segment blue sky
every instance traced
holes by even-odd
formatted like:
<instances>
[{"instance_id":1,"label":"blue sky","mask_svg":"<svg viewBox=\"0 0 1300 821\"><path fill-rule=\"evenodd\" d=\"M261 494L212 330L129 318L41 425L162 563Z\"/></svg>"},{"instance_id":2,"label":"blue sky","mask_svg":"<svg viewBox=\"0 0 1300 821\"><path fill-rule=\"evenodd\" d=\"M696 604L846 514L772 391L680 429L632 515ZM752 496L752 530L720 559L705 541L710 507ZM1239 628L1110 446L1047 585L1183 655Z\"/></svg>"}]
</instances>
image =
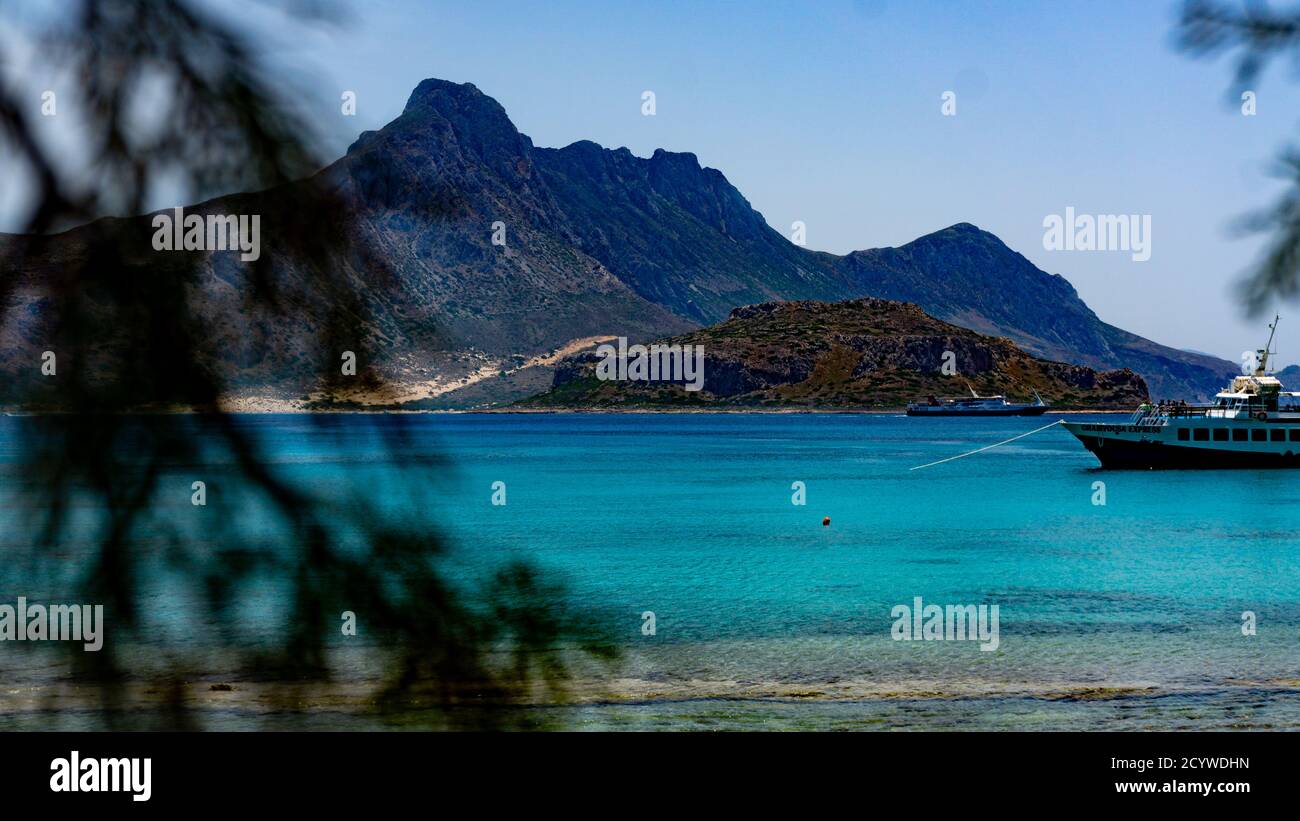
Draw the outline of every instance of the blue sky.
<instances>
[{"instance_id":1,"label":"blue sky","mask_svg":"<svg viewBox=\"0 0 1300 821\"><path fill-rule=\"evenodd\" d=\"M291 72L321 111L322 129L337 154L363 129L378 128L398 115L411 89L426 76L473 83L503 104L516 126L541 146L560 146L583 138L648 157L656 148L691 152L726 175L775 228L788 235L791 221L806 222L808 246L835 252L898 244L962 220L992 231L1043 269L1067 277L1102 319L1170 345L1207 351L1232 359L1261 344L1265 321L1244 319L1232 288L1258 254L1262 239L1233 234L1233 220L1270 202L1282 188L1268 174L1270 162L1294 135L1300 140L1300 82L1283 70L1269 71L1258 86L1258 115L1245 118L1229 97L1230 64L1193 60L1172 48L1177 2L947 2L943 0L826 0L822 2L461 2L378 0L353 3L350 22L334 30L299 30L257 3L231 2L239 19L268 32L267 53ZM1042 219L1069 206L1089 214L1151 214L1152 259L1136 263L1124 252L1045 251ZM1300 310L1282 305L1281 360L1300 361ZM337 96L344 88L358 93L358 116L339 117ZM941 116L941 93L957 93L957 117ZM639 113L644 89L657 94L657 116Z\"/></svg>"}]
</instances>

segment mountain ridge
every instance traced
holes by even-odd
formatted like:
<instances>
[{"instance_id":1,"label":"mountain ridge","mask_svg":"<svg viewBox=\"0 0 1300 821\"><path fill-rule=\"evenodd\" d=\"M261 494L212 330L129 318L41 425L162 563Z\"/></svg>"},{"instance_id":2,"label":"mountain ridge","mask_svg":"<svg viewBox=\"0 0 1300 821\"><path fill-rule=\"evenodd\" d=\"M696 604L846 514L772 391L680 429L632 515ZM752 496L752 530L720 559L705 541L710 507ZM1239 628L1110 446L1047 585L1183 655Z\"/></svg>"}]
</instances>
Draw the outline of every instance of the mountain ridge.
<instances>
[{"instance_id":1,"label":"mountain ridge","mask_svg":"<svg viewBox=\"0 0 1300 821\"><path fill-rule=\"evenodd\" d=\"M800 247L775 230L719 170L702 166L695 154L658 149L648 159L582 139L561 148L539 148L514 126L503 106L473 85L430 79L417 84L400 115L381 129L361 133L344 155L315 175L344 201L351 219L343 229L381 255L388 273L380 283L365 257L340 257L372 320L354 346L365 365L386 380L429 385L446 407L458 406L458 379L564 348L576 340L610 335L649 340L723 321L734 307L778 300L840 301L867 295L914 302L936 317L984 333L1007 336L1035 355L1104 369L1133 364L1158 396L1201 396L1217 388L1234 363L1168 348L1100 321L1063 277L1042 271L991 234L962 222L894 248L868 249L841 256ZM302 351L291 350L301 325L282 318L244 333L232 326L218 366L237 389L289 395L310 392ZM208 258L195 295L237 312L228 290L242 281L228 261ZM476 383L469 405L506 403L538 388L541 375ZM91 224L56 238L59 249L32 258L24 275L34 289ZM207 210L264 208L272 193L223 196L203 205ZM0 354L0 373L31 361L36 341L17 339L8 354ZM274 260L275 275L309 282L312 273L291 259ZM35 295L4 308L29 312ZM262 231L274 256L274 224Z\"/></svg>"},{"instance_id":2,"label":"mountain ridge","mask_svg":"<svg viewBox=\"0 0 1300 821\"><path fill-rule=\"evenodd\" d=\"M1102 322L1063 276L1044 272L993 235L966 221L925 235L899 247L858 250L842 256L800 247L776 232L719 170L700 165L696 154L658 149L648 158L637 157L625 148L606 149L587 139L559 148L531 148L532 161L582 251L616 274L640 296L689 321L704 325L723 319L732 307L775 299L847 299L864 294L916 302L933 315L982 332L1007 335L1036 355L1103 368L1132 364L1145 375L1157 395L1209 396L1235 368L1230 362L1167 347ZM421 84L429 103L445 95L482 94L477 89L433 80ZM493 106L498 128L505 128L508 118L502 107Z\"/></svg>"}]
</instances>

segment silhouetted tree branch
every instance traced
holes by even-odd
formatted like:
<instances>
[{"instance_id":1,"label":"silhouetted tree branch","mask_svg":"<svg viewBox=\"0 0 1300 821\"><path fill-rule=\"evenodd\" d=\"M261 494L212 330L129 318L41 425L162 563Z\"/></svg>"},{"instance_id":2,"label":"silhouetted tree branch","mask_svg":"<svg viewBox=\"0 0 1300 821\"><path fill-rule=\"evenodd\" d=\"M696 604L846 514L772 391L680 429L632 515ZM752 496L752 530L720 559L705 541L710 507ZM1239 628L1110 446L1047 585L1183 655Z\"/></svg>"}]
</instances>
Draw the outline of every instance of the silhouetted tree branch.
<instances>
[{"instance_id":1,"label":"silhouetted tree branch","mask_svg":"<svg viewBox=\"0 0 1300 821\"><path fill-rule=\"evenodd\" d=\"M70 645L71 679L94 688L105 727L198 727L190 682L213 665L268 685L272 701L287 705L337 676L339 613L355 610L370 638L369 655L380 662L379 709L438 726L498 726L520 720L510 709L541 687L561 697L569 650L609 657L609 644L590 616L568 609L561 590L524 565L511 565L479 589L451 581L440 569L447 548L436 532L436 476L450 468L415 439L400 416L357 422L350 434L378 436L404 502L396 516L375 499L376 488L354 487L346 504L269 466L266 441L223 407L238 369L229 342L256 333L274 348L282 319L299 318L311 337L291 340L308 359L317 387L338 382L338 351L366 349L369 292L392 286L392 274L332 185L310 144L312 124L268 81L248 38L182 0L82 0L69 3L68 22L45 34L42 49L77 77L77 105L88 127L86 175L40 140L31 115L36 106L0 75L0 139L34 181L33 203L23 235L0 238L0 331L7 365L25 374L2 391L9 406L57 411L26 418L14 429L20 448L8 474L24 506L2 535L13 588L106 605L109 639L98 654ZM158 252L151 247L152 225L140 214L156 185L178 179L194 192L252 191L192 207L195 212L258 213L270 251L246 266L203 252ZM284 607L284 632L262 641L241 621L240 604L270 588ZM200 465L216 502L207 508L177 506ZM207 297L216 278L239 297L214 306ZM158 638L177 623L194 625L190 642ZM57 353L57 376L41 375L37 352ZM178 601L200 602L203 612L159 616ZM156 115L143 125L132 113L143 99ZM161 709L140 712L141 693L152 692ZM316 437L337 436L336 429L316 418Z\"/></svg>"},{"instance_id":2,"label":"silhouetted tree branch","mask_svg":"<svg viewBox=\"0 0 1300 821\"><path fill-rule=\"evenodd\" d=\"M1234 101L1241 92L1256 88L1266 67L1273 59L1287 57L1300 66L1300 10L1276 11L1260 3L1246 2L1240 6L1211 0L1188 0L1183 9L1178 29L1177 45L1191 55L1212 58L1233 53L1236 65L1232 85ZM1244 232L1265 233L1270 238L1263 257L1243 284L1243 302L1252 314L1261 312L1274 297L1293 299L1300 293L1300 150L1287 148L1277 162L1277 174L1290 183L1290 189L1270 208L1247 216L1237 225Z\"/></svg>"}]
</instances>

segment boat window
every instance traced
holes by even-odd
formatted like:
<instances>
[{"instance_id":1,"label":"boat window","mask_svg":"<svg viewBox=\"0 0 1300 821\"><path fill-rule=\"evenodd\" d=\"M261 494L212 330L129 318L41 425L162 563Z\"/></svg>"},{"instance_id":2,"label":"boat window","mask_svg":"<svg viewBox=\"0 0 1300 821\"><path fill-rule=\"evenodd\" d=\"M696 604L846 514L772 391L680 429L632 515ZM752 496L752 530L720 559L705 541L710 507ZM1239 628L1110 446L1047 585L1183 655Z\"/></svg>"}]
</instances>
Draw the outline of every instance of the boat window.
<instances>
[{"instance_id":1,"label":"boat window","mask_svg":"<svg viewBox=\"0 0 1300 821\"><path fill-rule=\"evenodd\" d=\"M1272 429L1270 432L1271 441L1285 441L1285 430L1281 429Z\"/></svg>"},{"instance_id":2,"label":"boat window","mask_svg":"<svg viewBox=\"0 0 1300 821\"><path fill-rule=\"evenodd\" d=\"M1210 432L1208 428L1196 428L1193 433L1193 437L1194 441L1208 441Z\"/></svg>"},{"instance_id":3,"label":"boat window","mask_svg":"<svg viewBox=\"0 0 1300 821\"><path fill-rule=\"evenodd\" d=\"M1213 439L1216 441L1227 441L1229 437L1227 428L1217 428L1213 430Z\"/></svg>"},{"instance_id":4,"label":"boat window","mask_svg":"<svg viewBox=\"0 0 1300 821\"><path fill-rule=\"evenodd\" d=\"M1232 432L1232 437L1233 441L1247 441L1248 437L1248 431L1244 428L1235 428Z\"/></svg>"},{"instance_id":5,"label":"boat window","mask_svg":"<svg viewBox=\"0 0 1300 821\"><path fill-rule=\"evenodd\" d=\"M1189 428L1178 428L1177 433L1177 437L1179 441L1185 441L1189 440Z\"/></svg>"},{"instance_id":6,"label":"boat window","mask_svg":"<svg viewBox=\"0 0 1300 821\"><path fill-rule=\"evenodd\" d=\"M1300 428L1291 428L1289 431L1289 437L1290 441L1300 441Z\"/></svg>"},{"instance_id":7,"label":"boat window","mask_svg":"<svg viewBox=\"0 0 1300 821\"><path fill-rule=\"evenodd\" d=\"M1267 431L1261 428L1256 428L1251 431L1251 435L1252 441L1266 441L1267 437Z\"/></svg>"}]
</instances>

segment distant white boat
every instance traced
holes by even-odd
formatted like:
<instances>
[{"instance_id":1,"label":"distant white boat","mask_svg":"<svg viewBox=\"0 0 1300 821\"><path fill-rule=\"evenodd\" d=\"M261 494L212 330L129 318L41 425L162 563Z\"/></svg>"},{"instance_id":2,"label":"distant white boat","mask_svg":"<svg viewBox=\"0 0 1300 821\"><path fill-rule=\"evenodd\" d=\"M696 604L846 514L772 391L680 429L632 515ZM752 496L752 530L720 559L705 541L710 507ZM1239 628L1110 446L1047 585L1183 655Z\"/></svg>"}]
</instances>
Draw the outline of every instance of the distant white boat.
<instances>
[{"instance_id":1,"label":"distant white boat","mask_svg":"<svg viewBox=\"0 0 1300 821\"><path fill-rule=\"evenodd\" d=\"M1011 403L1002 395L981 397L968 385L972 397L964 397L941 399L932 396L925 402L919 402L908 404L906 412L908 416L1041 416L1049 407L1034 390L1035 403Z\"/></svg>"}]
</instances>

